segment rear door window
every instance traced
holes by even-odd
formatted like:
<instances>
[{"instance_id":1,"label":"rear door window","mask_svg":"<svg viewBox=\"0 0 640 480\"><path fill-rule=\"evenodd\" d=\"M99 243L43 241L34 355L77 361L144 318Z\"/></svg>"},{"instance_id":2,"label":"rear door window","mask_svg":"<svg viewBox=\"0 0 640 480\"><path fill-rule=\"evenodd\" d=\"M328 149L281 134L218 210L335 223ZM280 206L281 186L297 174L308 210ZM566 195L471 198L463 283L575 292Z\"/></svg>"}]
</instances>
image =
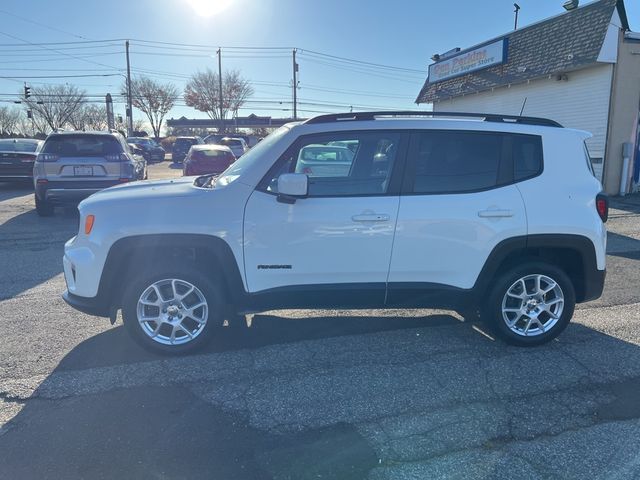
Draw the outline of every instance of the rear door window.
<instances>
[{"instance_id":1,"label":"rear door window","mask_svg":"<svg viewBox=\"0 0 640 480\"><path fill-rule=\"evenodd\" d=\"M502 152L503 135L498 133L451 131L424 131L416 135L416 143L412 156L414 172L411 190L414 193L433 194L440 193L460 193L476 191L493 188L498 184L498 177Z\"/></svg>"},{"instance_id":2,"label":"rear door window","mask_svg":"<svg viewBox=\"0 0 640 480\"><path fill-rule=\"evenodd\" d=\"M123 152L123 148L119 141L113 137L105 135L60 135L49 137L45 143L42 152L64 156L69 156L96 157L121 153Z\"/></svg>"}]
</instances>

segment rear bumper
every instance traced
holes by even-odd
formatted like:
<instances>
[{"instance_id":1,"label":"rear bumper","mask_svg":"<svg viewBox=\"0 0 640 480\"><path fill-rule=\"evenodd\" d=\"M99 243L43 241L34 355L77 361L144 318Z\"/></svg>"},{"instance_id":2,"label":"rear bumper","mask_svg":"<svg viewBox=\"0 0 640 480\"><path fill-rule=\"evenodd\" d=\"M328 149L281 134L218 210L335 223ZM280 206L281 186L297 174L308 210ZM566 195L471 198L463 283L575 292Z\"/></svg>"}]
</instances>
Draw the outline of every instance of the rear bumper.
<instances>
[{"instance_id":1,"label":"rear bumper","mask_svg":"<svg viewBox=\"0 0 640 480\"><path fill-rule=\"evenodd\" d=\"M32 174L23 174L25 175L17 174L12 174L12 175L0 173L0 181L5 182L18 181L22 182L23 181L31 181L33 178Z\"/></svg>"},{"instance_id":2,"label":"rear bumper","mask_svg":"<svg viewBox=\"0 0 640 480\"><path fill-rule=\"evenodd\" d=\"M109 317L109 307L100 298L96 297L89 298L76 295L70 293L67 289L62 296L65 302L77 310L90 315L105 317Z\"/></svg>"},{"instance_id":3,"label":"rear bumper","mask_svg":"<svg viewBox=\"0 0 640 480\"><path fill-rule=\"evenodd\" d=\"M33 178L33 164L24 164L26 165L12 166L5 166L7 165L0 166L0 181L24 180Z\"/></svg>"},{"instance_id":4,"label":"rear bumper","mask_svg":"<svg viewBox=\"0 0 640 480\"><path fill-rule=\"evenodd\" d=\"M122 184L120 180L106 180L90 181L85 180L81 181L58 181L43 183L36 183L35 188L35 192L39 199L54 203L67 203L78 202L97 192L109 187Z\"/></svg>"}]
</instances>

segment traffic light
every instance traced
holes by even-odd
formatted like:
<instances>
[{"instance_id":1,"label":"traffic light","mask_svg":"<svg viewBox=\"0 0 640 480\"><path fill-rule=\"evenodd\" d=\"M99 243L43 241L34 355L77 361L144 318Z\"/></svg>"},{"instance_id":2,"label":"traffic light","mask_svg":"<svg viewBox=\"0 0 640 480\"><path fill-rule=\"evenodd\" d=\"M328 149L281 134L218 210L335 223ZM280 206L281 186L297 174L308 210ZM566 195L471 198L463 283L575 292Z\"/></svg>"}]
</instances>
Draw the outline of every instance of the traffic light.
<instances>
[{"instance_id":1,"label":"traffic light","mask_svg":"<svg viewBox=\"0 0 640 480\"><path fill-rule=\"evenodd\" d=\"M32 111L33 110L27 110L27 118L31 119L33 118Z\"/></svg>"},{"instance_id":2,"label":"traffic light","mask_svg":"<svg viewBox=\"0 0 640 480\"><path fill-rule=\"evenodd\" d=\"M24 95L25 99L27 99L31 96L30 91L31 90L29 86L25 85L24 88Z\"/></svg>"}]
</instances>

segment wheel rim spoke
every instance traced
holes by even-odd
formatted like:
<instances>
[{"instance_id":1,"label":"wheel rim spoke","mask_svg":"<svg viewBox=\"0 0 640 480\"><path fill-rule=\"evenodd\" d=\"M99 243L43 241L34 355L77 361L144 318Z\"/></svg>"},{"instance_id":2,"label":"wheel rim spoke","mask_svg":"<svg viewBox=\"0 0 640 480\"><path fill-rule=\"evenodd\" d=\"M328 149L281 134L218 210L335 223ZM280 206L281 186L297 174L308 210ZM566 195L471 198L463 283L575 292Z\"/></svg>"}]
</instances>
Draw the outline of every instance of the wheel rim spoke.
<instances>
[{"instance_id":1,"label":"wheel rim spoke","mask_svg":"<svg viewBox=\"0 0 640 480\"><path fill-rule=\"evenodd\" d=\"M137 304L137 318L141 329L149 338L158 343L166 345L180 345L193 341L205 328L208 318L208 304L203 292L195 285L180 278L168 278L155 282L147 287L141 295ZM188 298L189 306L184 300ZM165 291L165 297L161 293Z\"/></svg>"},{"instance_id":2,"label":"wheel rim spoke","mask_svg":"<svg viewBox=\"0 0 640 480\"><path fill-rule=\"evenodd\" d=\"M530 274L517 279L505 292L502 302L502 314L503 320L508 328L517 335L530 337L545 334L556 325L562 316L564 308L564 295L560 286L555 280L544 274ZM545 301L547 294L551 297L550 301ZM519 304L513 299L520 300Z\"/></svg>"}]
</instances>

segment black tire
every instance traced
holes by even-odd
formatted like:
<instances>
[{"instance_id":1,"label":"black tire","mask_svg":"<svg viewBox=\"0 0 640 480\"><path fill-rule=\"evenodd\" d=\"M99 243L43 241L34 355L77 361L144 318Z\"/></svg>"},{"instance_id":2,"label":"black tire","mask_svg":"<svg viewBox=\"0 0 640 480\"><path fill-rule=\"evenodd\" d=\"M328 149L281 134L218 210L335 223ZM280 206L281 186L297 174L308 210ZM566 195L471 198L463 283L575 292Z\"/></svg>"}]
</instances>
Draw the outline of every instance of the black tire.
<instances>
[{"instance_id":1,"label":"black tire","mask_svg":"<svg viewBox=\"0 0 640 480\"><path fill-rule=\"evenodd\" d=\"M225 309L221 285L213 279L208 278L195 268L176 263L174 264L169 263L159 266L149 271L144 271L131 281L123 293L122 314L125 327L136 341L146 349L158 353L173 355L181 355L197 351L209 342L217 330L219 331L222 326ZM202 330L194 339L180 345L167 345L157 342L144 332L137 315L137 306L139 298L145 290L157 281L170 278L179 279L190 283L203 293L207 303L208 317Z\"/></svg>"},{"instance_id":2,"label":"black tire","mask_svg":"<svg viewBox=\"0 0 640 480\"><path fill-rule=\"evenodd\" d=\"M48 217L54 215L54 206L50 203L39 199L37 195L35 195L35 203L37 214L42 217Z\"/></svg>"},{"instance_id":3,"label":"black tire","mask_svg":"<svg viewBox=\"0 0 640 480\"><path fill-rule=\"evenodd\" d=\"M489 293L488 299L484 306L482 314L484 320L496 335L510 345L521 346L536 346L549 342L558 336L568 325L573 315L575 307L575 290L572 282L564 271L552 265L537 261L528 261L502 273L494 283ZM559 285L564 298L563 310L556 323L546 331L532 336L524 336L515 332L508 326L506 321L503 317L502 306L503 299L512 285L520 279L530 275L539 275L548 277ZM524 317L522 323L529 317Z\"/></svg>"}]
</instances>

